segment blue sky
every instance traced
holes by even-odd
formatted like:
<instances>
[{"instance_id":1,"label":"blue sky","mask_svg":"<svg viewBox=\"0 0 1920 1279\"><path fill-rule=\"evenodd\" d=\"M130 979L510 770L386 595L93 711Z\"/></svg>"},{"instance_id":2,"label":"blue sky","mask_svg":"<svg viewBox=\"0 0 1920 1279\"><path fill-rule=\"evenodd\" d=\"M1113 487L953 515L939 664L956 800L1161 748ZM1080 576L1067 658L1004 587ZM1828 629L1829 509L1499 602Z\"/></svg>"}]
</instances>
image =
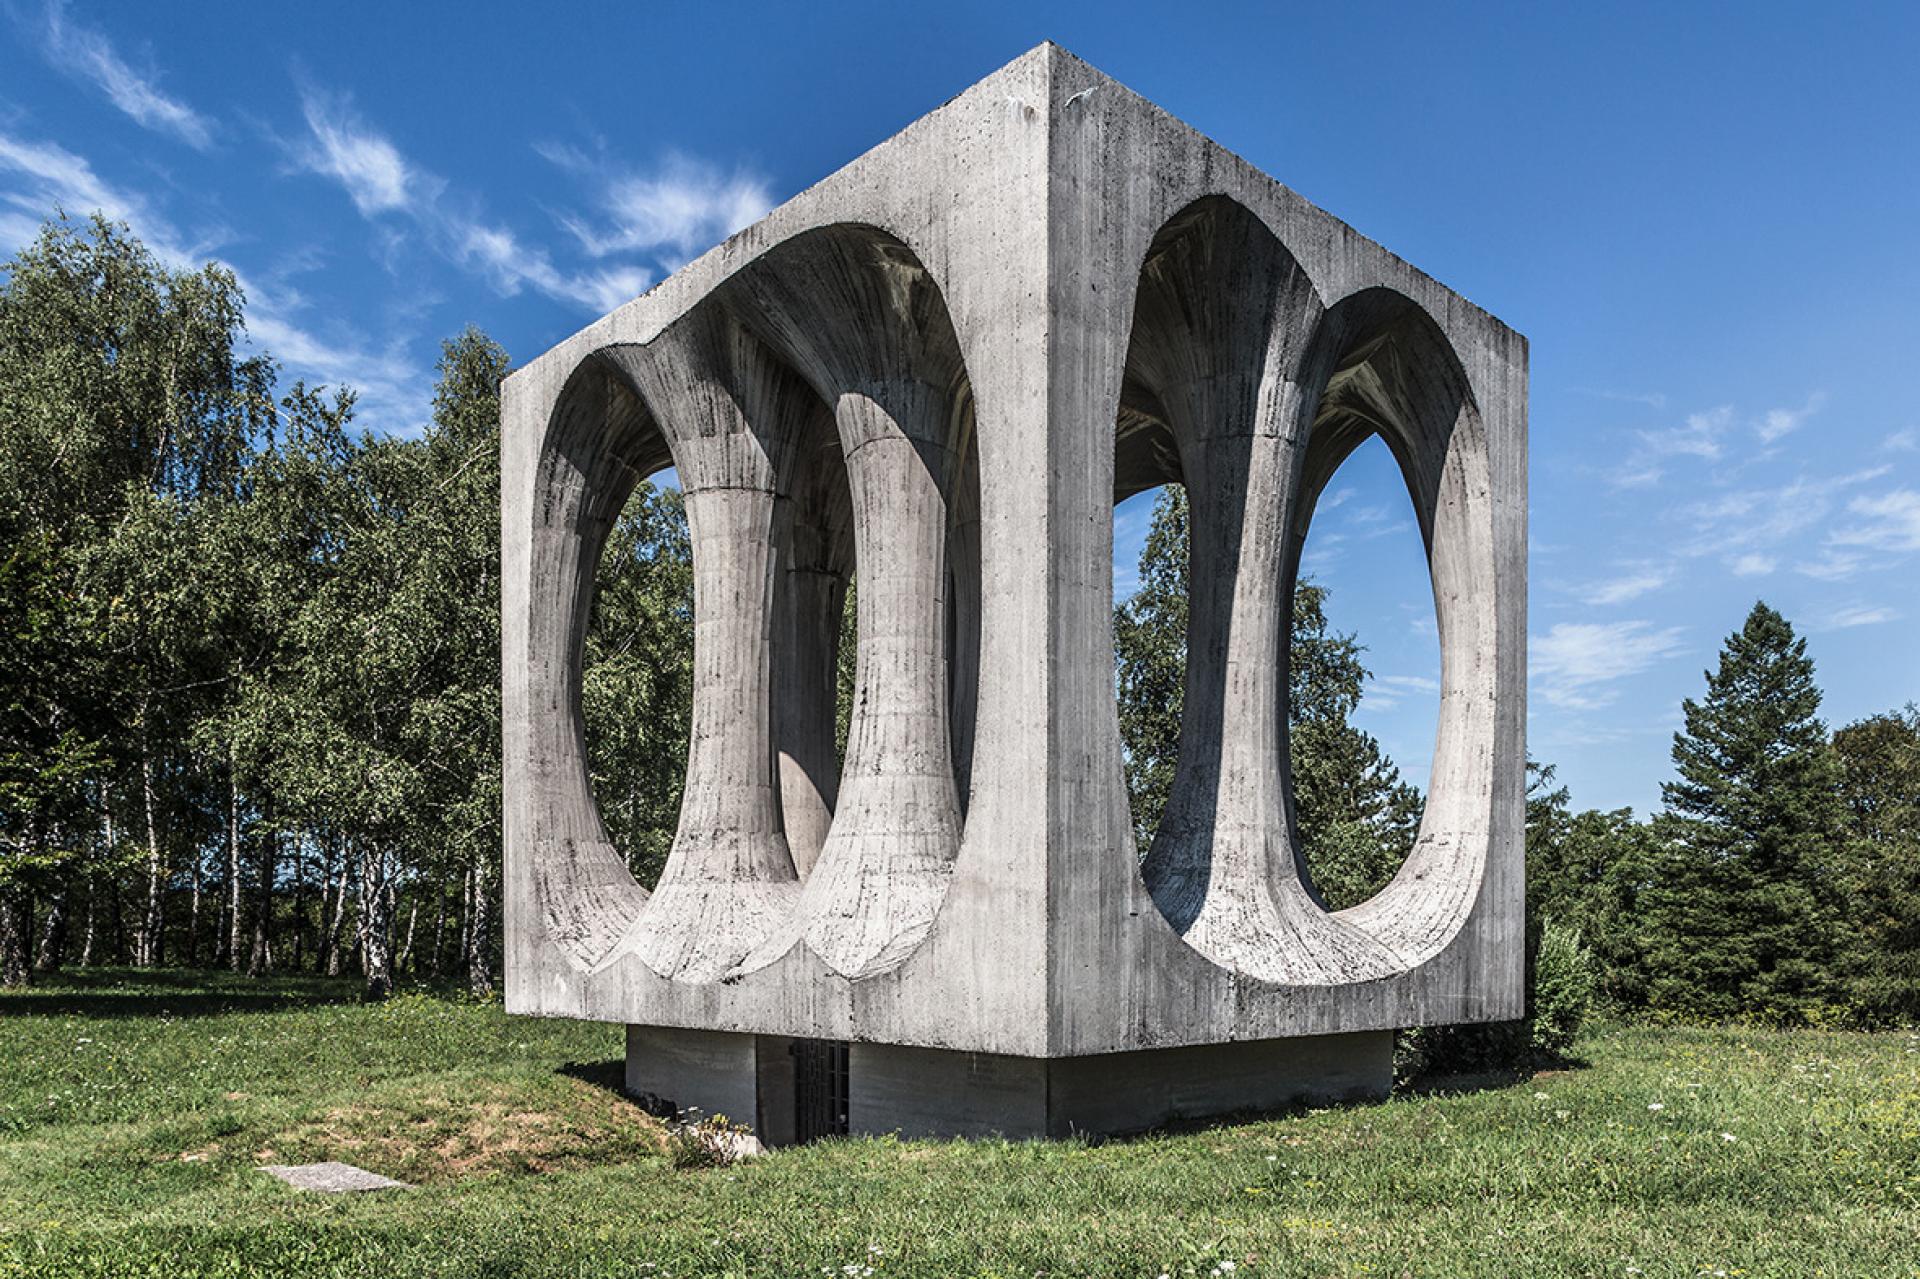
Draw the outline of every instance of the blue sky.
<instances>
[{"instance_id":1,"label":"blue sky","mask_svg":"<svg viewBox=\"0 0 1920 1279\"><path fill-rule=\"evenodd\" d=\"M1809 638L1836 723L1920 697L1920 70L1920 5L1298 6L963 5L463 6L60 5L0 3L0 250L20 245L54 205L121 216L168 260L227 262L249 289L251 333L295 375L360 387L364 426L409 433L424 417L438 341L472 321L527 359L1042 39L1055 39L1500 316L1532 339L1531 743L1588 806L1655 806L1679 706L1756 597L1780 607ZM1336 478L1306 552L1340 626L1358 631L1376 676L1360 715L1419 782L1431 753L1437 659L1429 592L1407 501L1383 449L1369 444ZM1139 502L1117 513L1123 562L1146 526Z\"/></svg>"}]
</instances>

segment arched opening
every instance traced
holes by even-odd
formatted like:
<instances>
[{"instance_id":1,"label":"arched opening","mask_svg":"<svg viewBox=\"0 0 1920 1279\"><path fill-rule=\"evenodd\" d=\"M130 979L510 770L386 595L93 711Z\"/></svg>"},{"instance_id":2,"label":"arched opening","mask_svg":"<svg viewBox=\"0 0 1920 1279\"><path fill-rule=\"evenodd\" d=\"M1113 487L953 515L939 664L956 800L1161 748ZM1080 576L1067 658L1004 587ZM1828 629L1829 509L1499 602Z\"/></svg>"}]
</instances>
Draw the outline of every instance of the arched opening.
<instances>
[{"instance_id":1,"label":"arched opening","mask_svg":"<svg viewBox=\"0 0 1920 1279\"><path fill-rule=\"evenodd\" d=\"M1163 810L1140 868L1146 888L1165 920L1192 946L1220 965L1267 981L1323 985L1389 966L1391 959L1370 937L1333 919L1312 896L1300 868L1288 794L1289 553L1298 458L1311 422L1312 368L1307 359L1321 313L1319 298L1300 266L1264 223L1236 202L1213 196L1169 220L1142 261L1116 434L1116 494L1178 480L1186 496L1161 498L1162 517L1186 516L1185 644L1176 754ZM1141 611L1115 619L1121 653ZM1178 593L1171 573L1165 593Z\"/></svg>"},{"instance_id":2,"label":"arched opening","mask_svg":"<svg viewBox=\"0 0 1920 1279\"><path fill-rule=\"evenodd\" d=\"M1439 662L1437 709L1427 793L1413 849L1386 887L1336 916L1391 947L1404 965L1423 962L1444 947L1464 923L1481 878L1490 837L1486 797L1493 782L1495 613L1488 603L1497 577L1493 544L1492 486L1483 428L1465 371L1437 323L1411 299L1387 289L1369 289L1343 299L1328 310L1309 358L1325 378L1303 460L1288 563L1289 591L1300 572L1308 528L1343 463L1375 436L1391 453L1418 528L1430 586Z\"/></svg>"},{"instance_id":3,"label":"arched opening","mask_svg":"<svg viewBox=\"0 0 1920 1279\"><path fill-rule=\"evenodd\" d=\"M623 509L644 478L666 470L672 460L665 438L645 407L612 367L592 357L575 369L559 394L548 424L536 475L526 608L528 652L545 655L527 667L531 759L535 762L535 829L541 833L534 855L534 895L545 927L571 962L585 969L606 961L644 908L648 896L612 839L594 794L582 694L587 638L602 553Z\"/></svg>"},{"instance_id":4,"label":"arched opening","mask_svg":"<svg viewBox=\"0 0 1920 1279\"><path fill-rule=\"evenodd\" d=\"M1151 553L1115 614L1118 693L1137 837L1150 840L1140 867L1147 890L1174 931L1216 963L1264 980L1294 984L1341 983L1388 975L1445 943L1463 922L1484 844L1471 795L1488 768L1486 653L1467 610L1446 604L1492 576L1485 459L1464 375L1438 327L1407 298L1380 289L1327 308L1273 232L1239 204L1213 196L1169 220L1143 261L1115 440L1116 547L1142 546ZM1439 677L1395 670L1390 688L1441 696L1439 723L1432 782L1439 799L1421 814L1417 793L1390 771L1373 738L1352 719L1367 699L1357 649L1328 614L1326 586L1300 577L1305 535L1334 471L1374 435L1385 441L1406 497L1369 515L1385 530L1418 526L1423 556L1411 571L1430 575L1438 642L1451 658ZM1150 528L1140 536L1143 495L1161 485ZM1330 519L1318 545L1336 545L1343 536Z\"/></svg>"},{"instance_id":5,"label":"arched opening","mask_svg":"<svg viewBox=\"0 0 1920 1279\"><path fill-rule=\"evenodd\" d=\"M677 477L670 469L639 481L611 526L595 574L595 590L585 636L581 697L586 759L594 799L610 840L638 884L651 892L665 866L679 820L691 728L693 681L694 599L693 552Z\"/></svg>"},{"instance_id":6,"label":"arched opening","mask_svg":"<svg viewBox=\"0 0 1920 1279\"><path fill-rule=\"evenodd\" d=\"M1303 872L1317 899L1333 911L1357 905L1384 889L1413 850L1424 800L1420 788L1430 767L1439 690L1439 652L1426 559L1405 481L1390 450L1376 435L1360 443L1335 472L1309 518L1291 610L1292 640L1289 672L1290 790Z\"/></svg>"}]
</instances>

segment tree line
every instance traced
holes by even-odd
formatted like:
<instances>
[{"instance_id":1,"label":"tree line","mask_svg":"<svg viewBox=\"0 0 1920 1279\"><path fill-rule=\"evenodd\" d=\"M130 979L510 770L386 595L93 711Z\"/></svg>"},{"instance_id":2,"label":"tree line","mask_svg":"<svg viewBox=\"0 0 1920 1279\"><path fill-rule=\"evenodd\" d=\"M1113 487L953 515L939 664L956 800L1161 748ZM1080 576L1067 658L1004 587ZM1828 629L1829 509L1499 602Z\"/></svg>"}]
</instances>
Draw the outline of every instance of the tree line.
<instances>
[{"instance_id":1,"label":"tree line","mask_svg":"<svg viewBox=\"0 0 1920 1279\"><path fill-rule=\"evenodd\" d=\"M0 301L0 973L9 985L63 964L216 965L247 972L359 972L377 998L402 974L492 988L497 973L499 868L498 385L509 364L500 346L472 328L444 344L430 423L418 440L356 432L352 391L281 384L269 354L244 354L244 297L227 270L169 270L120 225L60 217L6 266ZM642 873L661 860L673 826L690 683L690 555L677 493L645 489L627 509L606 555L587 704L607 821Z\"/></svg>"},{"instance_id":2,"label":"tree line","mask_svg":"<svg viewBox=\"0 0 1920 1279\"><path fill-rule=\"evenodd\" d=\"M121 225L56 217L7 265L0 294L0 982L67 965L222 966L245 972L359 973L376 997L401 978L493 987L499 950L498 393L508 355L473 328L444 344L430 422L417 440L356 431L351 391L282 384L270 354L245 354L244 299L230 272L164 267ZM1920 1019L1920 713L1910 706L1827 732L1806 646L1780 614L1760 603L1724 649L1700 699L1686 702L1662 813L1576 811L1550 765L1531 765L1527 817L1529 943L1538 991L1596 988L1613 1007L1667 1015L1882 1024ZM582 692L594 789L611 835L643 884L658 878L676 825L691 705L692 559L678 492L643 484L611 533L599 574ZM1292 621L1290 747L1297 825L1315 891L1335 910L1378 892L1412 849L1423 801L1376 740L1352 723L1368 678L1362 645L1328 623L1325 588L1307 581L1297 590ZM1146 851L1174 779L1185 667L1187 504L1177 485L1159 496L1133 596L1115 608L1116 683L1137 843ZM842 643L842 732L853 650Z\"/></svg>"}]
</instances>

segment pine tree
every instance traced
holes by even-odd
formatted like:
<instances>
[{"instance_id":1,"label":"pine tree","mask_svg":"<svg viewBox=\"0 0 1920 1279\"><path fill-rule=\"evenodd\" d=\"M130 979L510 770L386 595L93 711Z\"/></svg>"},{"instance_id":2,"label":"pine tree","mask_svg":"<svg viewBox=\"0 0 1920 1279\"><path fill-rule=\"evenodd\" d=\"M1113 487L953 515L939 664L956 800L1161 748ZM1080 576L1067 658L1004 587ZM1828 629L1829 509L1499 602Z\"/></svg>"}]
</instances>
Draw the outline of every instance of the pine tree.
<instances>
[{"instance_id":1,"label":"pine tree","mask_svg":"<svg viewBox=\"0 0 1920 1279\"><path fill-rule=\"evenodd\" d=\"M1837 995L1838 923L1837 851L1841 817L1837 762L1818 714L1821 698L1805 643L1781 614L1760 601L1722 649L1718 669L1708 673L1705 699L1683 702L1685 728L1674 736L1672 754L1678 778L1662 787L1666 810L1657 825L1664 846L1645 894L1649 999L1653 1006L1693 1015L1804 1019Z\"/></svg>"}]
</instances>

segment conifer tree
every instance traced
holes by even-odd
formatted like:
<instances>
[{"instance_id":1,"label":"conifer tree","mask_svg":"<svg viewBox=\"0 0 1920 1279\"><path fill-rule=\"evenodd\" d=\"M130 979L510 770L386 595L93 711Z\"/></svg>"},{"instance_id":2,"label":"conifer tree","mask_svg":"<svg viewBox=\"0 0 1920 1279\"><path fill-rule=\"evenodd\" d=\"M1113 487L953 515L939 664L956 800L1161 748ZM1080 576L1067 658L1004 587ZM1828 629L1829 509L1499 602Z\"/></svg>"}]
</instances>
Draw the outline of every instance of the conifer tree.
<instances>
[{"instance_id":1,"label":"conifer tree","mask_svg":"<svg viewBox=\"0 0 1920 1279\"><path fill-rule=\"evenodd\" d=\"M1655 1007L1701 1016L1753 1015L1782 1020L1803 1019L1831 1000L1837 989L1838 929L1837 853L1841 819L1838 764L1818 714L1821 696L1805 643L1781 614L1759 601L1740 629L1728 638L1702 700L1683 702L1684 729L1674 736L1672 754L1678 777L1662 787L1667 812L1658 821L1663 847L1645 894L1648 1000Z\"/></svg>"}]
</instances>

